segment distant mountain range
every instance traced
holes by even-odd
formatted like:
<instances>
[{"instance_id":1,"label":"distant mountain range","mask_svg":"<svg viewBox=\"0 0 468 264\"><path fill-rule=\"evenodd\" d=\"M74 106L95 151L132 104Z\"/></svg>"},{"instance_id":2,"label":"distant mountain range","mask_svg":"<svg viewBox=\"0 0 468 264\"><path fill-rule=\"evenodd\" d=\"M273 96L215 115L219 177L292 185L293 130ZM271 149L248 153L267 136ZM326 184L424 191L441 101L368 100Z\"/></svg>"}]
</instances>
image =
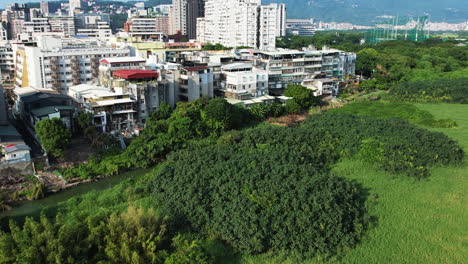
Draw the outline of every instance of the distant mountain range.
<instances>
[{"instance_id":1,"label":"distant mountain range","mask_svg":"<svg viewBox=\"0 0 468 264\"><path fill-rule=\"evenodd\" d=\"M377 20L379 16L389 15L412 16L421 16L426 14L430 15L430 21L435 22L439 22L460 23L468 20L468 0L312 0L263 0L263 4L274 3L284 3L287 5L288 15L291 18L308 18L312 17L318 20L329 22L348 22L366 25L372 24Z\"/></svg>"}]
</instances>

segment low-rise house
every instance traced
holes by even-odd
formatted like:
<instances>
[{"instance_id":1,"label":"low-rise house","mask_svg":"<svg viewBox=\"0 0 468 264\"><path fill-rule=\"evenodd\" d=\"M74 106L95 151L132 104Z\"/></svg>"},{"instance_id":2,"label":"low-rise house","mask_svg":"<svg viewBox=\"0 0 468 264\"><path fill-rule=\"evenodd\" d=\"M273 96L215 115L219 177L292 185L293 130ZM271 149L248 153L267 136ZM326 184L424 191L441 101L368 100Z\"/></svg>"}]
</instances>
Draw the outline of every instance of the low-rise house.
<instances>
[{"instance_id":1,"label":"low-rise house","mask_svg":"<svg viewBox=\"0 0 468 264\"><path fill-rule=\"evenodd\" d=\"M124 69L129 70L146 70L146 59L141 58L137 57L114 57L110 58L100 59L99 74L99 83L104 86L110 87L113 74L113 72Z\"/></svg>"},{"instance_id":2,"label":"low-rise house","mask_svg":"<svg viewBox=\"0 0 468 264\"><path fill-rule=\"evenodd\" d=\"M125 92L130 93L137 102L138 116L138 123L145 123L146 118L150 117L150 113L158 110L161 103L165 102L169 103L171 94L168 90L168 86L158 83L158 74L156 71L144 70L128 70L124 69L113 72L113 76L112 87L121 89Z\"/></svg>"},{"instance_id":3,"label":"low-rise house","mask_svg":"<svg viewBox=\"0 0 468 264\"><path fill-rule=\"evenodd\" d=\"M268 76L266 72L260 72L262 71L254 72L252 70L252 65L248 63L233 63L221 66L221 83L217 94L224 97L234 99L245 100L263 96L267 94L268 84Z\"/></svg>"},{"instance_id":4,"label":"low-rise house","mask_svg":"<svg viewBox=\"0 0 468 264\"><path fill-rule=\"evenodd\" d=\"M336 79L325 78L322 78L318 79L312 79L304 80L301 84L306 87L312 90L313 90L314 96L326 96L337 95L339 86L339 81Z\"/></svg>"},{"instance_id":5,"label":"low-rise house","mask_svg":"<svg viewBox=\"0 0 468 264\"><path fill-rule=\"evenodd\" d=\"M94 113L93 124L103 132L109 132L114 134L118 133L131 132L137 128L137 114L136 101L130 94L125 92L120 87L113 90L109 88L101 86L85 84L70 87L69 94L85 112Z\"/></svg>"},{"instance_id":6,"label":"low-rise house","mask_svg":"<svg viewBox=\"0 0 468 264\"><path fill-rule=\"evenodd\" d=\"M188 67L184 67L179 64L167 63L169 64L158 64L159 70L162 74L162 83L166 85L169 93L169 103L173 106L178 102L191 102L204 96L213 97L214 95L214 77L212 69L208 66Z\"/></svg>"},{"instance_id":7,"label":"low-rise house","mask_svg":"<svg viewBox=\"0 0 468 264\"><path fill-rule=\"evenodd\" d=\"M2 149L1 151L2 155L0 164L9 164L21 162L30 162L31 160L30 152L31 150L26 144L22 143L23 144L14 144L3 146L2 144Z\"/></svg>"},{"instance_id":8,"label":"low-rise house","mask_svg":"<svg viewBox=\"0 0 468 264\"><path fill-rule=\"evenodd\" d=\"M54 118L59 118L69 129L74 130L74 124L73 120L76 116L77 111L76 107L74 107L72 98L66 95L60 94L56 91L45 89L38 89L31 87L24 88L16 88L13 90L15 103L12 110L15 117L22 120L29 128L34 129L36 123L43 119Z\"/></svg>"}]
</instances>

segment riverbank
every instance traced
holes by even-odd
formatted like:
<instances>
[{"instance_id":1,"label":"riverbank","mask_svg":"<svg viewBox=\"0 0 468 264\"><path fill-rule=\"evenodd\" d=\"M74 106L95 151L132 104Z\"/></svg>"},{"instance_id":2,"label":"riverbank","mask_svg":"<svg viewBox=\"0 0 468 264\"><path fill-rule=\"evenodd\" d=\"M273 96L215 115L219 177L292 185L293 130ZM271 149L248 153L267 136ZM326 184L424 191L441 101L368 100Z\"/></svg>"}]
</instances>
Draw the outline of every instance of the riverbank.
<instances>
[{"instance_id":1,"label":"riverbank","mask_svg":"<svg viewBox=\"0 0 468 264\"><path fill-rule=\"evenodd\" d=\"M51 207L56 205L59 203L80 195L88 193L88 192L105 190L114 186L129 178L136 177L143 175L150 171L150 169L139 169L112 176L113 177L101 177L100 180L93 180L86 182L84 182L71 188L65 189L55 193L51 193L44 198L36 200L30 200L16 201L11 210L0 212L0 217L3 220L7 220L11 218L19 218L29 216L36 216L40 214L41 210L47 207Z\"/></svg>"}]
</instances>

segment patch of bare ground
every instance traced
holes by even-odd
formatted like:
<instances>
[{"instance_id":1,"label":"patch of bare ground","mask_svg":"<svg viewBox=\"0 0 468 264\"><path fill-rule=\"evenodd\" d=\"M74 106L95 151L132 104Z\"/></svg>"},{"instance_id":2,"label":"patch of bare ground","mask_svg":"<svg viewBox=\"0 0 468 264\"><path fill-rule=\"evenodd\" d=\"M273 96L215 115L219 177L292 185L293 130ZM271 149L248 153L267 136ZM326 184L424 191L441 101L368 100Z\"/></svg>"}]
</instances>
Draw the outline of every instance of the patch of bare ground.
<instances>
[{"instance_id":1,"label":"patch of bare ground","mask_svg":"<svg viewBox=\"0 0 468 264\"><path fill-rule=\"evenodd\" d=\"M269 118L266 122L274 125L283 126L294 126L303 121L309 116L309 113L305 113L303 114L291 114L275 118Z\"/></svg>"},{"instance_id":2,"label":"patch of bare ground","mask_svg":"<svg viewBox=\"0 0 468 264\"><path fill-rule=\"evenodd\" d=\"M87 162L92 155L96 154L96 151L92 148L90 143L86 139L82 138L74 138L65 151L63 156L53 161L53 166L65 169L73 167Z\"/></svg>"}]
</instances>

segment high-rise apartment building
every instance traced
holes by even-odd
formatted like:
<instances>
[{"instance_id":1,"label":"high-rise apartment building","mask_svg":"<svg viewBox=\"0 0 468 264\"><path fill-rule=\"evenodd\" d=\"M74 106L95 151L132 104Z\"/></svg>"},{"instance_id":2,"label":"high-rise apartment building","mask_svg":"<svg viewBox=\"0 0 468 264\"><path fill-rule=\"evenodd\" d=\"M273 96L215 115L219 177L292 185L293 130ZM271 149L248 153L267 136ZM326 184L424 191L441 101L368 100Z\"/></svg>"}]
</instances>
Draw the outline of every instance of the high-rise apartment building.
<instances>
[{"instance_id":1,"label":"high-rise apartment building","mask_svg":"<svg viewBox=\"0 0 468 264\"><path fill-rule=\"evenodd\" d=\"M75 11L75 9L80 9L81 7L81 0L69 0L69 15L72 16L73 16L73 15Z\"/></svg>"},{"instance_id":2,"label":"high-rise apartment building","mask_svg":"<svg viewBox=\"0 0 468 264\"><path fill-rule=\"evenodd\" d=\"M175 34L180 32L182 35L186 35L187 31L187 22L186 18L187 4L187 0L173 0L173 8L171 16L172 20L172 30L171 34Z\"/></svg>"},{"instance_id":3,"label":"high-rise apartment building","mask_svg":"<svg viewBox=\"0 0 468 264\"><path fill-rule=\"evenodd\" d=\"M64 36L71 36L75 35L75 24L74 17L72 16L50 16L52 17L48 17L51 28L53 32L63 32Z\"/></svg>"},{"instance_id":4,"label":"high-rise apartment building","mask_svg":"<svg viewBox=\"0 0 468 264\"><path fill-rule=\"evenodd\" d=\"M42 89L52 89L66 94L69 86L90 82L98 79L99 69L99 62L101 58L130 56L130 50L127 48L112 48L91 43L79 43L75 40L68 45L60 37L46 36L38 36L37 46L27 46L19 45L16 50L15 59L16 63L15 68L15 87L26 87L30 86Z\"/></svg>"},{"instance_id":5,"label":"high-rise apartment building","mask_svg":"<svg viewBox=\"0 0 468 264\"><path fill-rule=\"evenodd\" d=\"M163 16L147 17L137 17L129 18L124 25L124 31L127 32L130 37L139 37L146 40L161 40L164 35L168 35L169 25L169 17L162 15Z\"/></svg>"},{"instance_id":6,"label":"high-rise apartment building","mask_svg":"<svg viewBox=\"0 0 468 264\"><path fill-rule=\"evenodd\" d=\"M285 21L285 8L284 4L261 5L261 0L227 0L223 1L215 0L207 0L205 3L205 19L198 19L199 23L199 30L205 32L204 37L199 34L201 40L212 43L219 43L229 47L245 46L263 49L271 49L275 48L276 38L284 35ZM200 28L204 25L204 29Z\"/></svg>"},{"instance_id":7,"label":"high-rise apartment building","mask_svg":"<svg viewBox=\"0 0 468 264\"><path fill-rule=\"evenodd\" d=\"M41 1L40 3L40 7L41 13L45 16L47 16L49 13L49 3L46 1Z\"/></svg>"},{"instance_id":8,"label":"high-rise apartment building","mask_svg":"<svg viewBox=\"0 0 468 264\"><path fill-rule=\"evenodd\" d=\"M197 36L197 18L204 16L205 2L207 0L173 0L173 9L171 14L172 22L171 20L172 27L171 34L175 34L179 32L183 35L185 35L190 39L195 39Z\"/></svg>"}]
</instances>

